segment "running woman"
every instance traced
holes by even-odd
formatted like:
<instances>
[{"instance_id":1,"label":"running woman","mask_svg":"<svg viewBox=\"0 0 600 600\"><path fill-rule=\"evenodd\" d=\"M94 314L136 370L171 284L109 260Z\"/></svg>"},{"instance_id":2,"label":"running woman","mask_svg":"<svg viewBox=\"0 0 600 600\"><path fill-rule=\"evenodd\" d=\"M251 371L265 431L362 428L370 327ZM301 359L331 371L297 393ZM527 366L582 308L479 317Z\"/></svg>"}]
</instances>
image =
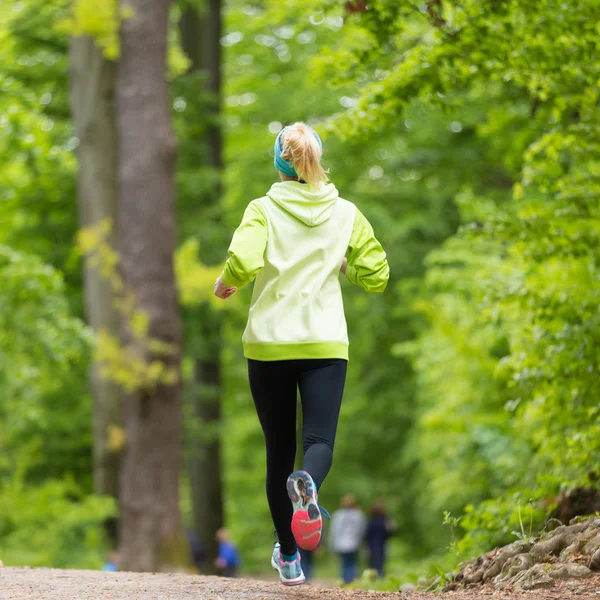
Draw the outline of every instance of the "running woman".
<instances>
[{"instance_id":1,"label":"running woman","mask_svg":"<svg viewBox=\"0 0 600 600\"><path fill-rule=\"evenodd\" d=\"M389 268L383 248L374 236L372 227L355 205L341 198L321 165L322 144L317 132L303 123L295 123L279 132L274 149L274 163L282 181L273 184L267 195L249 203L241 224L234 234L224 270L215 283L214 294L224 300L256 278L243 345L248 364L250 388L266 442L266 487L268 502L278 538L272 557L272 566L278 571L283 585L296 585L304 582L298 549L311 550L316 548L321 538L322 520L317 494L332 464L334 443L344 387L348 357L348 339L339 276L340 271L353 283L372 293L383 293L388 282ZM293 473L296 451L296 407L297 389L302 397L304 469Z\"/></svg>"}]
</instances>

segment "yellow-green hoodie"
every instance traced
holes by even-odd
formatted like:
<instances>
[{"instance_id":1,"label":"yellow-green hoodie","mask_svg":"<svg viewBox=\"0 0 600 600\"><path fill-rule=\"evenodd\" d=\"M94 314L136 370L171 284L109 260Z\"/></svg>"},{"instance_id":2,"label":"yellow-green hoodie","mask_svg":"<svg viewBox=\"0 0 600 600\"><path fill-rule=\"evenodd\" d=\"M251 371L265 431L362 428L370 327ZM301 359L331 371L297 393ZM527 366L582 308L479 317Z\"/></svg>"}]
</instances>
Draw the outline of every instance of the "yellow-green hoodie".
<instances>
[{"instance_id":1,"label":"yellow-green hoodie","mask_svg":"<svg viewBox=\"0 0 600 600\"><path fill-rule=\"evenodd\" d=\"M348 261L346 277L370 293L380 293L385 290L389 277L389 268L383 248L374 236L372 227L355 205L339 197L337 189L330 183L314 187L294 181L274 183L267 195L250 203L230 245L229 256L222 275L223 283L229 287L241 287L256 278L247 327L243 335L244 353L247 358L264 361L315 358L348 358L348 337L338 273L345 256Z\"/></svg>"}]
</instances>

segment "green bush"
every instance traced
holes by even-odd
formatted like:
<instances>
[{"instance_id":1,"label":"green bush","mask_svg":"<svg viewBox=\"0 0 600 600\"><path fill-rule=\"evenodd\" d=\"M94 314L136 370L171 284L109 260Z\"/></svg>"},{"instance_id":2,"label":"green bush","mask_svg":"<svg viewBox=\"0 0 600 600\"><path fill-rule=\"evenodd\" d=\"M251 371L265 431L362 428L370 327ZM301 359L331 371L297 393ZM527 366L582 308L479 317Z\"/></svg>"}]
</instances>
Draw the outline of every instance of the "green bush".
<instances>
[{"instance_id":1,"label":"green bush","mask_svg":"<svg viewBox=\"0 0 600 600\"><path fill-rule=\"evenodd\" d=\"M37 486L26 485L21 475L17 474L10 481L4 481L0 491L0 558L7 565L17 566L100 569L106 557L107 548L104 530L102 526L103 520L115 515L115 502L109 498L84 495L74 481L68 479L62 481L50 479Z\"/></svg>"}]
</instances>

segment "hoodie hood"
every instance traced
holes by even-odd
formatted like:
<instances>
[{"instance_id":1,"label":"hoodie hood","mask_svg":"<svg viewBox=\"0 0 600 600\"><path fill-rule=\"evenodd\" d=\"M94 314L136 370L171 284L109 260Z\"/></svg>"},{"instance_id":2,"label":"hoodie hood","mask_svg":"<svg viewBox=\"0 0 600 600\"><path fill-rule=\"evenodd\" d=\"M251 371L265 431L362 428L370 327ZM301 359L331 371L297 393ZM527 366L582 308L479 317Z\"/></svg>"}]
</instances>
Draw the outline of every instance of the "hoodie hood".
<instances>
[{"instance_id":1,"label":"hoodie hood","mask_svg":"<svg viewBox=\"0 0 600 600\"><path fill-rule=\"evenodd\" d=\"M335 204L339 196L338 191L333 183L321 183L318 187L314 187L294 181L286 181L273 184L267 195L272 201L306 225L312 227L322 224L330 218Z\"/></svg>"}]
</instances>

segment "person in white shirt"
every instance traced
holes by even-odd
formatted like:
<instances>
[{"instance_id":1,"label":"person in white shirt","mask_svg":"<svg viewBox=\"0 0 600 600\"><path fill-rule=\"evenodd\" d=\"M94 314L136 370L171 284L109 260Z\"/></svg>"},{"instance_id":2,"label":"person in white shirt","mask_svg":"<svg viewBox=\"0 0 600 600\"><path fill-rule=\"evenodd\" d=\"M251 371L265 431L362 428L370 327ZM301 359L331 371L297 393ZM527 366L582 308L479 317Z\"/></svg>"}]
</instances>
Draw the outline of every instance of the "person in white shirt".
<instances>
[{"instance_id":1,"label":"person in white shirt","mask_svg":"<svg viewBox=\"0 0 600 600\"><path fill-rule=\"evenodd\" d=\"M330 549L341 557L342 577L345 584L350 583L358 577L358 553L365 536L367 521L357 502L355 495L349 494L342 498L340 509L333 514L329 539Z\"/></svg>"}]
</instances>

